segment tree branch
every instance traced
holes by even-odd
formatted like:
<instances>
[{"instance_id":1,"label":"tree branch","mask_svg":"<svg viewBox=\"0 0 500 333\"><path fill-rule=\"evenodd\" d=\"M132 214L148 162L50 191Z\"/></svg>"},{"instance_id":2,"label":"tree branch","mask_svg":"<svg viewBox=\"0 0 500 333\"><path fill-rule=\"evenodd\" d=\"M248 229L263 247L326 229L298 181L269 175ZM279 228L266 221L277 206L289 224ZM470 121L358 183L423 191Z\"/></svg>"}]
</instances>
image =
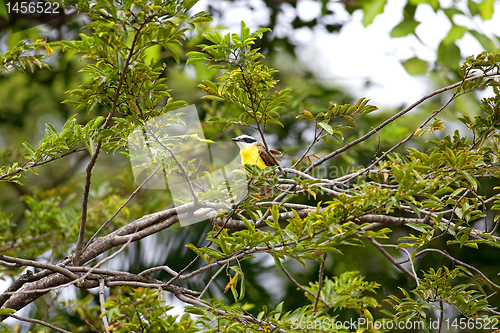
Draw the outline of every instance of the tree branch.
<instances>
[{"instance_id":1,"label":"tree branch","mask_svg":"<svg viewBox=\"0 0 500 333\"><path fill-rule=\"evenodd\" d=\"M73 332L69 331L62 329L44 321L42 321L37 319L25 318L12 314L7 315L18 320L28 322L42 325L58 332L65 333L71 333Z\"/></svg>"},{"instance_id":2,"label":"tree branch","mask_svg":"<svg viewBox=\"0 0 500 333\"><path fill-rule=\"evenodd\" d=\"M416 107L421 104L428 99L433 97L446 91L451 90L463 84L463 82L476 80L482 78L494 76L498 76L498 73L485 73L487 74L478 75L461 81L435 91L426 95L408 107L399 112L395 115L391 117L378 126L373 129L361 137L357 139L352 141L344 146L329 154L325 156L319 160L308 167L304 172L307 173L318 166L322 164L326 161L346 151L359 143L364 141L373 135L377 133L381 129L395 120L400 117L412 110Z\"/></svg>"}]
</instances>

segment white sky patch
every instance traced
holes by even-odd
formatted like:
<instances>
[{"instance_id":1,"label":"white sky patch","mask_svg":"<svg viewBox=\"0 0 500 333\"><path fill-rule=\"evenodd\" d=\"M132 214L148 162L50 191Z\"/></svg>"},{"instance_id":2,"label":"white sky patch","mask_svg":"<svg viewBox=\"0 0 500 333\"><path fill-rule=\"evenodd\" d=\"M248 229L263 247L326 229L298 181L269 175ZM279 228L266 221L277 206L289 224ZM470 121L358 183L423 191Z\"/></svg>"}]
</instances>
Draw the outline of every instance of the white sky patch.
<instances>
[{"instance_id":1,"label":"white sky patch","mask_svg":"<svg viewBox=\"0 0 500 333\"><path fill-rule=\"evenodd\" d=\"M444 12L440 10L436 14L430 5L421 5L417 7L415 15L415 21L421 22L416 29L416 34L425 44L428 48L426 54L416 54L422 59L431 61L435 61L437 58L436 54L439 44L447 35L452 26ZM416 39L412 43L419 43Z\"/></svg>"},{"instance_id":2,"label":"white sky patch","mask_svg":"<svg viewBox=\"0 0 500 333\"><path fill-rule=\"evenodd\" d=\"M373 104L383 106L396 106L408 101L417 99L425 93L426 84L422 78L414 78L407 74L404 68L400 63L400 56L413 57L413 52L409 52L412 43L411 39L391 39L388 32L399 22L400 18L397 7L393 6L391 11L396 14L387 18L377 17L369 28L364 28L362 24L362 11L357 11L352 16L352 21L346 23L339 34L316 33L307 47L297 49L299 58L326 84L342 86L357 99L361 97L368 97ZM368 88L364 84L368 80L372 82Z\"/></svg>"},{"instance_id":3,"label":"white sky patch","mask_svg":"<svg viewBox=\"0 0 500 333\"><path fill-rule=\"evenodd\" d=\"M297 14L299 18L303 21L310 21L319 16L321 12L321 4L318 2L306 0L301 0L297 2Z\"/></svg>"}]
</instances>

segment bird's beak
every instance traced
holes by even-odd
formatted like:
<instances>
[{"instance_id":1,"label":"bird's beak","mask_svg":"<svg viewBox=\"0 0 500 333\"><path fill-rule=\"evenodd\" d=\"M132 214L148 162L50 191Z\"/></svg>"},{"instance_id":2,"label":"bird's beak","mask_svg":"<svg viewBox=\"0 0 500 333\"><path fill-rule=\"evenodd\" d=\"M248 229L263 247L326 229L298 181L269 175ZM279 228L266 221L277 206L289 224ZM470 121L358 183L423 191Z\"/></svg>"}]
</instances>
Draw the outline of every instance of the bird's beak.
<instances>
[{"instance_id":1,"label":"bird's beak","mask_svg":"<svg viewBox=\"0 0 500 333\"><path fill-rule=\"evenodd\" d=\"M232 138L231 140L236 142L240 140L237 138Z\"/></svg>"}]
</instances>

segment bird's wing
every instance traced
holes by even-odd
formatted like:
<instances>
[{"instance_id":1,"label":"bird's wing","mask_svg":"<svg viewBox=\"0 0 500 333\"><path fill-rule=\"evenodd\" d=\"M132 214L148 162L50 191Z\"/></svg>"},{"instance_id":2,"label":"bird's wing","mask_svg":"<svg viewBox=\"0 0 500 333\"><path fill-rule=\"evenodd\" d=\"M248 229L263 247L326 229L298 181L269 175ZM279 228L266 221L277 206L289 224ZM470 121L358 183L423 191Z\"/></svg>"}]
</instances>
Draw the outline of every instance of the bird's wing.
<instances>
[{"instance_id":1,"label":"bird's wing","mask_svg":"<svg viewBox=\"0 0 500 333\"><path fill-rule=\"evenodd\" d=\"M267 166L275 166L277 165L272 157L266 151L264 146L263 145L259 145L258 147L260 156L266 165ZM281 161L282 160L278 157L282 156L281 152L279 152L275 150L271 150L271 152L275 157L277 161ZM279 155L275 154L278 153L279 153Z\"/></svg>"}]
</instances>

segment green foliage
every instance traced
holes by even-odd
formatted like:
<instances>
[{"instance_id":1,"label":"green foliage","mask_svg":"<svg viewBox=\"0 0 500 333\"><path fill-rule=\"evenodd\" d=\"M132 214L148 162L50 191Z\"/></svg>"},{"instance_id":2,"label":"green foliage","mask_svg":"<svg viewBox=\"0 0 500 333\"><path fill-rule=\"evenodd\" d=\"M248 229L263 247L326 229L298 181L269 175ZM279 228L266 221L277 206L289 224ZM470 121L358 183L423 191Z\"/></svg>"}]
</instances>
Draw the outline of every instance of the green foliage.
<instances>
[{"instance_id":1,"label":"green foliage","mask_svg":"<svg viewBox=\"0 0 500 333\"><path fill-rule=\"evenodd\" d=\"M351 272L343 272L339 277L334 276L332 280L327 277L324 279L322 289L320 295L334 310L353 309L360 313L369 307L376 308L380 306L374 298L365 296L362 295L368 291L376 294L375 288L376 290L381 285L375 282L368 282L364 281L364 277L359 277L359 272L349 271ZM318 291L318 283L314 283L310 282L310 286L305 288L313 293L311 294L317 295ZM305 295L314 305L315 299L310 293L305 293ZM326 308L322 302L318 302L319 308ZM329 308L323 309L326 313L329 309Z\"/></svg>"},{"instance_id":2,"label":"green foliage","mask_svg":"<svg viewBox=\"0 0 500 333\"><path fill-rule=\"evenodd\" d=\"M6 71L14 68L15 69L24 72L28 66L33 73L36 66L40 69L49 67L46 63L41 61L45 55L41 54L32 55L32 51L37 50L43 47L46 51L48 56L50 56L53 50L48 43L42 40L37 40L36 42L32 43L24 41L19 42L15 47L0 55L0 71Z\"/></svg>"},{"instance_id":3,"label":"green foliage","mask_svg":"<svg viewBox=\"0 0 500 333\"><path fill-rule=\"evenodd\" d=\"M184 332L188 333L199 332L199 329L194 325L192 320L187 313L182 316L178 322L176 322L178 316L169 315L165 313L174 308L167 305L161 298L161 291L139 288L132 290L124 290L124 293L118 296L116 301L107 301L104 306L107 310L103 312L103 316L108 316L113 332L128 332L135 331L158 332Z\"/></svg>"},{"instance_id":4,"label":"green foliage","mask_svg":"<svg viewBox=\"0 0 500 333\"><path fill-rule=\"evenodd\" d=\"M233 104L243 111L239 117L230 119L219 117L212 118L208 121L224 124L224 128L233 125L250 125L252 120L258 128L270 124L277 124L283 126L279 120L280 113L284 108L282 104L289 96L290 89L271 92L278 82L271 77L276 71L262 64L259 59L264 57L257 48L251 48L257 38L261 38L263 33L270 29L260 29L252 34L242 21L240 35L228 33L224 37L218 32L205 34L205 37L214 45L198 45L204 52L189 52L187 63L204 62L208 61L216 63L209 68L225 69L222 76L217 79L222 83L215 83L209 80L205 80L198 86L208 93L204 98Z\"/></svg>"},{"instance_id":5,"label":"green foliage","mask_svg":"<svg viewBox=\"0 0 500 333\"><path fill-rule=\"evenodd\" d=\"M59 133L52 124L46 124L45 137L35 149L29 142L22 143L28 152L24 155L26 162L21 168L17 162L5 169L0 166L0 180L9 181L22 185L18 179L22 176L22 172L27 171L36 174L34 167L62 157L68 154L75 152L83 142L91 155L93 152L91 147L98 136L98 127L104 119L103 117L96 117L84 126L77 124L76 120L76 116L71 116L64 125L62 130Z\"/></svg>"},{"instance_id":6,"label":"green foliage","mask_svg":"<svg viewBox=\"0 0 500 333\"><path fill-rule=\"evenodd\" d=\"M426 322L428 315L425 311L442 309L443 303L449 304L458 310L467 318L480 318L480 320L495 318L479 314L487 310L488 302L487 302L481 286L476 286L477 282L464 284L456 282L461 278L473 279L473 274L464 267L460 266L451 271L446 267L435 270L431 268L428 272L424 272L424 276L419 286L415 289L409 292L402 288L399 288L405 297L402 299L394 295L390 295L387 301L394 307L395 313L393 314L387 311L383 311L397 321L405 321L414 320ZM412 298L410 293L416 296L416 299Z\"/></svg>"},{"instance_id":7,"label":"green foliage","mask_svg":"<svg viewBox=\"0 0 500 333\"><path fill-rule=\"evenodd\" d=\"M300 115L297 116L298 119L303 119L307 121L312 121L316 123L315 134L315 142L322 138L326 143L328 134L341 142L345 139L341 131L352 128L349 126L337 125L332 127L329 123L341 117L347 120L356 127L356 123L352 116L361 116L377 110L378 107L371 105L367 105L368 100L364 98L360 98L355 105L346 104L342 105L338 105L332 102L331 101L326 113L322 112L319 113L315 116L310 112L306 110L302 111ZM327 133L323 134L323 129Z\"/></svg>"}]
</instances>

